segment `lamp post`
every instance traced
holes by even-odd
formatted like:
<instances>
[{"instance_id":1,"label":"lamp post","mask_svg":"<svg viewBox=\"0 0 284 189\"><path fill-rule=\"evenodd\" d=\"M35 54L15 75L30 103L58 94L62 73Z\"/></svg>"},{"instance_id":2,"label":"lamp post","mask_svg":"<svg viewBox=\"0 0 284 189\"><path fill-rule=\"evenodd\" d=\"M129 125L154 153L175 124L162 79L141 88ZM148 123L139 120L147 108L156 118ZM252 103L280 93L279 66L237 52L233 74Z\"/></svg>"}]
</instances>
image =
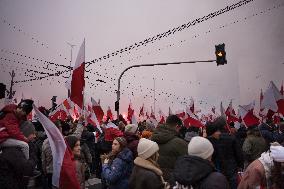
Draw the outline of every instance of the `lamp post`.
<instances>
[{"instance_id":1,"label":"lamp post","mask_svg":"<svg viewBox=\"0 0 284 189\"><path fill-rule=\"evenodd\" d=\"M191 64L205 62L203 63L208 62L214 62L217 60L205 60L203 61L194 61L178 62L163 63L149 64L145 64L133 65L126 68L120 75L118 79L118 88L116 92L117 94L117 101L115 103L115 111L117 111L117 119L119 116L119 108L120 92L120 82L122 77L125 72L132 68L142 67L159 66L170 65L187 64Z\"/></svg>"}]
</instances>

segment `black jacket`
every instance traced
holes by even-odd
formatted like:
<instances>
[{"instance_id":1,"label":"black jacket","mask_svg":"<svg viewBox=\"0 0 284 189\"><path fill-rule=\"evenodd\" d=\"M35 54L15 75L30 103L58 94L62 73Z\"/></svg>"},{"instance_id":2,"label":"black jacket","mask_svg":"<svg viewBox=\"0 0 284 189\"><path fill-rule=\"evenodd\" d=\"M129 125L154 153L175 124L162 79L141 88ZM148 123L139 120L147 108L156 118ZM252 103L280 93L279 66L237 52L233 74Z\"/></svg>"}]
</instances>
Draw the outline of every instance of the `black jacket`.
<instances>
[{"instance_id":1,"label":"black jacket","mask_svg":"<svg viewBox=\"0 0 284 189\"><path fill-rule=\"evenodd\" d=\"M186 155L186 156L181 157L177 160L174 171L173 175L177 185L187 186L189 189L191 186L195 189L229 189L229 186L225 176L220 173L216 172L212 164L208 161L196 156L190 156Z\"/></svg>"},{"instance_id":2,"label":"black jacket","mask_svg":"<svg viewBox=\"0 0 284 189\"><path fill-rule=\"evenodd\" d=\"M3 148L0 155L0 188L3 189L20 189L25 188L25 185L24 176L31 176L33 173L34 167L35 169L36 161L31 158L35 157L32 155L29 160L26 160L26 159L21 149L15 147L12 147L8 148Z\"/></svg>"}]
</instances>

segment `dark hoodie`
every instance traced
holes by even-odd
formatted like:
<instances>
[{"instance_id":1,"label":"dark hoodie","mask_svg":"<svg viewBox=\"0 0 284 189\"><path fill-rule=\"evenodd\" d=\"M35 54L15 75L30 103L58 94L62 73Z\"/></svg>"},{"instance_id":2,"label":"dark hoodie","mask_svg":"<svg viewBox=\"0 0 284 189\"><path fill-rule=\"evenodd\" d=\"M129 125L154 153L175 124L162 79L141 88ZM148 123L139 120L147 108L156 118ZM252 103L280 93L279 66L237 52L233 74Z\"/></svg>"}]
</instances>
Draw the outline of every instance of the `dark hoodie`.
<instances>
[{"instance_id":1,"label":"dark hoodie","mask_svg":"<svg viewBox=\"0 0 284 189\"><path fill-rule=\"evenodd\" d=\"M133 157L132 153L128 148L124 148L116 157L111 163L107 164L103 164L102 169L102 174L103 178L107 181L109 188L110 189L127 189L128 187L128 182L133 166Z\"/></svg>"},{"instance_id":2,"label":"dark hoodie","mask_svg":"<svg viewBox=\"0 0 284 189\"><path fill-rule=\"evenodd\" d=\"M137 152L137 148L139 141L139 136L133 133L127 132L124 133L124 138L126 139L127 143L127 147L131 150L133 154L133 158L135 159L136 158L138 154Z\"/></svg>"},{"instance_id":3,"label":"dark hoodie","mask_svg":"<svg viewBox=\"0 0 284 189\"><path fill-rule=\"evenodd\" d=\"M227 181L225 176L220 173L216 172L212 164L208 161L196 156L191 156L185 155L187 156L180 157L176 162L173 175L177 185L182 185L189 188L191 186L195 189L229 189L229 185Z\"/></svg>"},{"instance_id":4,"label":"dark hoodie","mask_svg":"<svg viewBox=\"0 0 284 189\"><path fill-rule=\"evenodd\" d=\"M162 125L154 131L151 140L155 141L159 146L159 154L158 163L163 173L163 178L164 176L165 181L169 181L171 177L171 174L174 168L175 163L178 157L187 154L187 142L182 139L178 137L178 134L175 129L170 127L166 125Z\"/></svg>"}]
</instances>

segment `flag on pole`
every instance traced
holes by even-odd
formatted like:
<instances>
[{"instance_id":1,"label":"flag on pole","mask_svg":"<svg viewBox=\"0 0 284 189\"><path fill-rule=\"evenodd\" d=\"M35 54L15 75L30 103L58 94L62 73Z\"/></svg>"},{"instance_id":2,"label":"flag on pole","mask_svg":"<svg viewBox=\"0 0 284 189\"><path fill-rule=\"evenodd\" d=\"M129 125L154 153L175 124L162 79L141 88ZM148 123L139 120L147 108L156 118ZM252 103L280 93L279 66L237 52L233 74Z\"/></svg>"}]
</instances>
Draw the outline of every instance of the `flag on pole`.
<instances>
[{"instance_id":1,"label":"flag on pole","mask_svg":"<svg viewBox=\"0 0 284 189\"><path fill-rule=\"evenodd\" d=\"M101 107L99 103L97 103L92 97L91 99L92 107L93 111L95 114L100 124L102 122L104 114L104 112Z\"/></svg>"},{"instance_id":2,"label":"flag on pole","mask_svg":"<svg viewBox=\"0 0 284 189\"><path fill-rule=\"evenodd\" d=\"M85 84L84 76L85 68L85 40L84 40L79 50L75 64L74 68L73 69L71 85L71 92L70 99L82 109L83 109L84 93L83 95Z\"/></svg>"},{"instance_id":3,"label":"flag on pole","mask_svg":"<svg viewBox=\"0 0 284 189\"><path fill-rule=\"evenodd\" d=\"M48 138L48 140L50 144L51 149L53 158L53 167L52 184L56 187L62 189L80 189L80 186L76 176L76 172L74 158L72 152L72 150L67 146L63 137L63 136L58 129L51 120L41 113L35 105L33 105L35 113L36 114L39 121L42 125Z\"/></svg>"}]
</instances>

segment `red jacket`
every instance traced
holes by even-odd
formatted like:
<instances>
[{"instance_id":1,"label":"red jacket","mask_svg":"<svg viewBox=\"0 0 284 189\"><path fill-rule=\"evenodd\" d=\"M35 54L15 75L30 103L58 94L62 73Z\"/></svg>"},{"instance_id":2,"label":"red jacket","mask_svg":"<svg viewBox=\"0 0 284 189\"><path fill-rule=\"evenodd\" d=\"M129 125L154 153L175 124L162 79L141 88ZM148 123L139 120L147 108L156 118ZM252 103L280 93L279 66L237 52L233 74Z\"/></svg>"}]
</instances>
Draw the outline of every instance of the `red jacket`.
<instances>
[{"instance_id":1,"label":"red jacket","mask_svg":"<svg viewBox=\"0 0 284 189\"><path fill-rule=\"evenodd\" d=\"M0 120L0 143L4 142L6 139L11 138L27 142L26 139L26 138L20 130L19 128L21 121L25 120L24 119L20 119L15 115L15 111L17 107L16 105L12 104L4 107L2 110L5 114L4 118Z\"/></svg>"}]
</instances>

